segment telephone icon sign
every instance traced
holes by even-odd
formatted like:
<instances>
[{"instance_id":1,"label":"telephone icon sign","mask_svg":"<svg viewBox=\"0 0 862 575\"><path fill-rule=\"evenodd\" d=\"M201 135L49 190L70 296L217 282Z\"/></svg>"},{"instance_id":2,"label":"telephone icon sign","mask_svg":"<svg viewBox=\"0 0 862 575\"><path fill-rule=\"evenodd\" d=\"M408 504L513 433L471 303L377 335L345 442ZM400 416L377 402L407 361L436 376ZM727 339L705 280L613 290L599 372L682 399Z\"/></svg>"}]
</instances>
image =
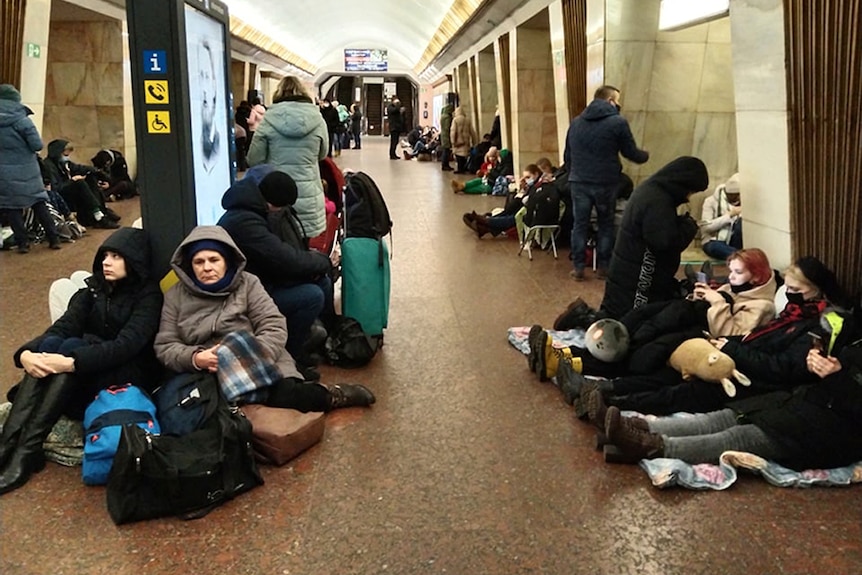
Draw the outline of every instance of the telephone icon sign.
<instances>
[{"instance_id":1,"label":"telephone icon sign","mask_svg":"<svg viewBox=\"0 0 862 575\"><path fill-rule=\"evenodd\" d=\"M168 81L164 80L144 80L145 94L145 104L169 104Z\"/></svg>"}]
</instances>

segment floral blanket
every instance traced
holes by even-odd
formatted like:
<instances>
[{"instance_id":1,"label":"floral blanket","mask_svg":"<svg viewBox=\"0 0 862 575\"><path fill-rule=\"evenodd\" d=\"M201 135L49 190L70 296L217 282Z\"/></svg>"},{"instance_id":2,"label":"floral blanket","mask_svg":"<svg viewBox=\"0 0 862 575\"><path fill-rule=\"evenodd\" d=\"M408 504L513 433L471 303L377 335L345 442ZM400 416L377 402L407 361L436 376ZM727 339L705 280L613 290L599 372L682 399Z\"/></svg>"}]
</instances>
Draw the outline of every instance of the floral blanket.
<instances>
[{"instance_id":1,"label":"floral blanket","mask_svg":"<svg viewBox=\"0 0 862 575\"><path fill-rule=\"evenodd\" d=\"M46 459L67 466L81 465L83 458L83 449L84 435L81 421L74 421L63 416L55 425L43 444ZM12 404L8 402L0 404L0 431L9 415Z\"/></svg>"},{"instance_id":2,"label":"floral blanket","mask_svg":"<svg viewBox=\"0 0 862 575\"><path fill-rule=\"evenodd\" d=\"M659 488L665 488L677 486L697 490L725 490L736 482L740 470L748 471L761 476L770 484L781 487L844 486L862 482L862 461L846 467L824 470L794 471L750 453L729 451L722 454L718 465L710 464L691 465L681 460L664 458L640 461L640 466L648 475L653 485ZM578 329L567 331L548 330L556 347L575 346L584 347L584 330ZM530 354L528 341L529 327L513 327L508 329L508 339L511 345L524 354ZM628 411L625 415L639 415ZM682 417L688 414L677 414Z\"/></svg>"}]
</instances>

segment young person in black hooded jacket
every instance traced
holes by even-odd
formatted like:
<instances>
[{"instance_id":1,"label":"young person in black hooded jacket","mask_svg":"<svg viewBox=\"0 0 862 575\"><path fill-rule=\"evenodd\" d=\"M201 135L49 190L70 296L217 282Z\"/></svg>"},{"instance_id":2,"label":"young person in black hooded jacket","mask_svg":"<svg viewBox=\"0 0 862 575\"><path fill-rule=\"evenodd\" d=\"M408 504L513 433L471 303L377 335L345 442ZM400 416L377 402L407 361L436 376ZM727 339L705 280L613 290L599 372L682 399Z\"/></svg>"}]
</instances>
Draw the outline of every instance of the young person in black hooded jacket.
<instances>
[{"instance_id":1,"label":"young person in black hooded jacket","mask_svg":"<svg viewBox=\"0 0 862 575\"><path fill-rule=\"evenodd\" d=\"M671 161L634 190L626 206L614 248L600 311L605 317L620 319L627 313L648 303L680 298L678 283L675 277L680 264L680 254L694 238L698 228L697 222L688 214L677 215L677 207L686 202L691 194L706 189L709 183L707 169L701 159L685 156Z\"/></svg>"},{"instance_id":2,"label":"young person in black hooded jacket","mask_svg":"<svg viewBox=\"0 0 862 575\"><path fill-rule=\"evenodd\" d=\"M121 228L110 236L100 247L94 259L92 276L86 280L88 285L73 295L65 313L41 335L20 347L14 355L15 364L25 370L25 377L8 393L13 406L0 438L0 494L21 487L34 472L41 470L45 463L42 444L59 417L64 414L74 419L82 419L86 407L100 390L115 385L130 383L149 391L158 383L161 370L153 349L154 338L158 329L162 303L162 294L156 281L151 276L150 247L147 233L142 229Z\"/></svg>"}]
</instances>

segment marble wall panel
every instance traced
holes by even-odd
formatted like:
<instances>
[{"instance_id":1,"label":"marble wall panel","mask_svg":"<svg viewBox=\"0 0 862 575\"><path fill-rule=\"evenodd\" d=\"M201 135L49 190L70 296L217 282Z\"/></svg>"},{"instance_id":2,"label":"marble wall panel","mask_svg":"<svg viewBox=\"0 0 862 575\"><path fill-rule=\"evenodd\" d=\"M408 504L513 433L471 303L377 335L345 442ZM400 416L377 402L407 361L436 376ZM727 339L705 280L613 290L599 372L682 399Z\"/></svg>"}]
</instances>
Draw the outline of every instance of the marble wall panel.
<instances>
[{"instance_id":1,"label":"marble wall panel","mask_svg":"<svg viewBox=\"0 0 862 575\"><path fill-rule=\"evenodd\" d=\"M784 34L783 22L784 18L782 0L735 0L731 5L731 32L733 40L733 70L735 90L736 110L786 110L787 106L786 98Z\"/></svg>"},{"instance_id":2,"label":"marble wall panel","mask_svg":"<svg viewBox=\"0 0 862 575\"><path fill-rule=\"evenodd\" d=\"M117 149L122 150L124 147L124 127L123 106L97 106L96 108L99 120L98 125L97 141L93 142L97 145L97 150L103 148ZM93 155L89 155L88 161Z\"/></svg>"},{"instance_id":3,"label":"marble wall panel","mask_svg":"<svg viewBox=\"0 0 862 575\"><path fill-rule=\"evenodd\" d=\"M644 128L644 136L640 142L641 148L650 152L650 159L648 163L642 166L638 172L639 178L644 179L654 173L670 161L680 156L692 155L692 143L697 114L693 112L664 112L652 111L647 113Z\"/></svg>"},{"instance_id":4,"label":"marble wall panel","mask_svg":"<svg viewBox=\"0 0 862 575\"><path fill-rule=\"evenodd\" d=\"M739 157L739 170L745 182L745 218L779 230L790 232L789 180L789 164L787 147L781 143L787 143L787 123L786 112L755 112L739 111L736 116Z\"/></svg>"},{"instance_id":5,"label":"marble wall panel","mask_svg":"<svg viewBox=\"0 0 862 575\"><path fill-rule=\"evenodd\" d=\"M698 112L716 112L735 113L735 105L731 50L730 44L715 43L706 45L700 91L697 107Z\"/></svg>"},{"instance_id":6,"label":"marble wall panel","mask_svg":"<svg viewBox=\"0 0 862 575\"><path fill-rule=\"evenodd\" d=\"M518 69L550 69L552 66L550 40L550 35L548 30L539 30L518 28L514 35L517 39L514 45L514 51Z\"/></svg>"},{"instance_id":7,"label":"marble wall panel","mask_svg":"<svg viewBox=\"0 0 862 575\"><path fill-rule=\"evenodd\" d=\"M706 43L708 38L709 30L709 23L705 23L699 25L687 27L680 30L670 31L658 31L656 37L656 42L669 43Z\"/></svg>"},{"instance_id":8,"label":"marble wall panel","mask_svg":"<svg viewBox=\"0 0 862 575\"><path fill-rule=\"evenodd\" d=\"M605 83L605 42L593 44L587 46L586 65L587 78L586 79L586 101L589 102L592 98L592 94L601 86ZM575 111L576 114L581 111Z\"/></svg>"},{"instance_id":9,"label":"marble wall panel","mask_svg":"<svg viewBox=\"0 0 862 575\"><path fill-rule=\"evenodd\" d=\"M606 35L606 0L586 0L586 43L590 45L603 42Z\"/></svg>"},{"instance_id":10,"label":"marble wall panel","mask_svg":"<svg viewBox=\"0 0 862 575\"><path fill-rule=\"evenodd\" d=\"M99 88L91 66L84 61L77 62L50 62L47 69L46 104L54 106L95 106L97 101L96 93Z\"/></svg>"},{"instance_id":11,"label":"marble wall panel","mask_svg":"<svg viewBox=\"0 0 862 575\"><path fill-rule=\"evenodd\" d=\"M123 90L124 86L123 69L123 62L95 62L87 64L88 70L88 75L94 79L95 85L95 104L98 106L116 106L122 108L124 101Z\"/></svg>"},{"instance_id":12,"label":"marble wall panel","mask_svg":"<svg viewBox=\"0 0 862 575\"><path fill-rule=\"evenodd\" d=\"M24 17L23 41L39 45L41 49L41 58L31 58L24 55L21 64L21 78L19 90L21 94L22 101L32 109L34 113L31 118L39 132L43 124L49 47L51 0L28 0Z\"/></svg>"},{"instance_id":13,"label":"marble wall panel","mask_svg":"<svg viewBox=\"0 0 862 575\"><path fill-rule=\"evenodd\" d=\"M696 119L694 137L691 154L702 159L706 164L710 178L710 189L719 183L723 182L730 176L738 171L738 163L735 114L722 113L708 113L698 112Z\"/></svg>"},{"instance_id":14,"label":"marble wall panel","mask_svg":"<svg viewBox=\"0 0 862 575\"><path fill-rule=\"evenodd\" d=\"M653 60L655 49L655 43L638 41L626 42L609 42L605 42L606 56L605 78L603 83L611 84L621 90L621 101L624 110L647 110L653 74Z\"/></svg>"},{"instance_id":15,"label":"marble wall panel","mask_svg":"<svg viewBox=\"0 0 862 575\"><path fill-rule=\"evenodd\" d=\"M771 227L755 221L750 221L744 208L743 215L743 247L758 247L767 253L771 266L776 269L784 269L793 262L792 249L792 234L788 231Z\"/></svg>"},{"instance_id":16,"label":"marble wall panel","mask_svg":"<svg viewBox=\"0 0 862 575\"><path fill-rule=\"evenodd\" d=\"M99 135L98 124L99 126L98 109L94 106L85 107L79 106L67 106L46 104L42 135L45 142L61 138L72 142L75 147L74 160L79 163L87 163L92 155L86 155L85 149L95 146L96 150L101 149L97 142Z\"/></svg>"},{"instance_id":17,"label":"marble wall panel","mask_svg":"<svg viewBox=\"0 0 862 575\"><path fill-rule=\"evenodd\" d=\"M708 23L708 30L707 43L714 44L716 43L731 44L731 32L730 17L724 17Z\"/></svg>"},{"instance_id":18,"label":"marble wall panel","mask_svg":"<svg viewBox=\"0 0 862 575\"><path fill-rule=\"evenodd\" d=\"M688 112L697 110L706 44L683 43L683 44L657 43L653 59L652 79L648 109L652 111L679 111Z\"/></svg>"},{"instance_id":19,"label":"marble wall panel","mask_svg":"<svg viewBox=\"0 0 862 575\"><path fill-rule=\"evenodd\" d=\"M644 136L649 113L645 111L635 111L624 109L622 115L627 120L636 144L641 149L649 150L644 143ZM623 167L623 171L637 184L652 173L651 164L649 160L646 164L637 164L626 159L621 156ZM642 172L648 175L642 177Z\"/></svg>"},{"instance_id":20,"label":"marble wall panel","mask_svg":"<svg viewBox=\"0 0 862 575\"><path fill-rule=\"evenodd\" d=\"M606 0L606 22L605 41L646 41L653 42L656 38L658 27L660 0Z\"/></svg>"}]
</instances>

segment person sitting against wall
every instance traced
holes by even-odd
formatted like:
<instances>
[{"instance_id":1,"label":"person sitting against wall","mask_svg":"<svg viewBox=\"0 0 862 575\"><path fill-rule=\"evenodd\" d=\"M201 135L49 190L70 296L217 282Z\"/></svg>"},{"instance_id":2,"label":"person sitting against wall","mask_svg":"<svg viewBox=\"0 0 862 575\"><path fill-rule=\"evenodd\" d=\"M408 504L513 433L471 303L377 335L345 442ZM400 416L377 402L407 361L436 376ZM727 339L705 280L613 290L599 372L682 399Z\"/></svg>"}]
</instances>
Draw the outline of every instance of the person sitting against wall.
<instances>
[{"instance_id":1,"label":"person sitting against wall","mask_svg":"<svg viewBox=\"0 0 862 575\"><path fill-rule=\"evenodd\" d=\"M861 339L836 352L827 353L811 348L804 362L812 383L731 403L723 409L689 417L664 417L648 420L639 417L623 418L618 407L611 406L604 418L604 430L609 441L623 453L623 460L636 462L641 459L661 457L679 459L691 464L717 463L722 453L729 450L751 453L794 470L828 469L846 466L862 460L862 352Z\"/></svg>"},{"instance_id":2,"label":"person sitting against wall","mask_svg":"<svg viewBox=\"0 0 862 575\"><path fill-rule=\"evenodd\" d=\"M521 212L526 211L525 204L531 193L544 183L541 171L536 164L530 164L525 167L518 185L518 191L508 197L502 212L494 215L488 214L482 215L473 211L462 216L462 221L481 238L488 233L495 237L517 226L517 215Z\"/></svg>"},{"instance_id":3,"label":"person sitting against wall","mask_svg":"<svg viewBox=\"0 0 862 575\"><path fill-rule=\"evenodd\" d=\"M106 206L95 169L91 167L71 162L71 156L75 148L67 139L55 139L48 144L47 155L43 163L52 190L58 192L76 215L77 220L82 226L107 229L118 229L120 217Z\"/></svg>"},{"instance_id":4,"label":"person sitting against wall","mask_svg":"<svg viewBox=\"0 0 862 575\"><path fill-rule=\"evenodd\" d=\"M220 343L228 334L244 332L253 336L282 379L265 389L266 405L303 411L330 411L334 409L356 406L369 406L376 401L372 392L362 385L340 384L325 386L317 382L305 381L286 347L288 336L285 319L257 277L246 271L246 257L223 228L216 226L198 226L191 231L174 252L170 265L180 280L166 294L154 347L156 355L163 365L175 373L191 373L197 371L219 372L218 356Z\"/></svg>"},{"instance_id":5,"label":"person sitting against wall","mask_svg":"<svg viewBox=\"0 0 862 575\"><path fill-rule=\"evenodd\" d=\"M491 193L497 178L501 175L506 175L501 172L503 163L511 153L507 150L499 150L495 147L491 147L486 153L482 164L476 172L477 177L465 182L454 179L450 182L453 192L474 195L487 194ZM509 158L509 165L511 165L511 158Z\"/></svg>"},{"instance_id":6,"label":"person sitting against wall","mask_svg":"<svg viewBox=\"0 0 862 575\"><path fill-rule=\"evenodd\" d=\"M743 399L814 382L817 377L807 368L807 358L811 343L811 333L822 333L821 316L828 306L844 303L844 295L833 272L815 257L807 256L799 259L786 270L784 278L788 302L777 318L745 335L712 338L711 343L733 359L737 369L751 380L751 386L738 386L736 399ZM631 375L607 381L581 381L579 396L582 409L578 415L587 415L591 412L597 423L603 421L604 405L614 405L621 409L657 415L666 415L680 411L704 413L725 408L729 400L721 385L701 381L697 379L684 380L677 371L667 367L648 375Z\"/></svg>"},{"instance_id":7,"label":"person sitting against wall","mask_svg":"<svg viewBox=\"0 0 862 575\"><path fill-rule=\"evenodd\" d=\"M405 160L410 160L421 154L431 154L436 151L439 145L439 134L433 126L423 130L421 135L412 146L412 150L403 150L402 155Z\"/></svg>"},{"instance_id":8,"label":"person sitting against wall","mask_svg":"<svg viewBox=\"0 0 862 575\"><path fill-rule=\"evenodd\" d=\"M327 330L331 329L335 317L332 282L329 276L332 266L329 256L308 248L302 225L293 209L297 199L297 185L287 173L273 170L271 166L254 166L244 179L237 182L226 191L222 199L222 206L226 211L218 223L230 236L244 255L244 267L260 279L264 287L287 320L288 332L287 349L299 365L299 369L307 380L319 379L313 360L304 350L311 334L313 322L319 318Z\"/></svg>"},{"instance_id":9,"label":"person sitting against wall","mask_svg":"<svg viewBox=\"0 0 862 575\"><path fill-rule=\"evenodd\" d=\"M138 193L137 186L132 180L128 171L128 165L122 153L118 150L102 149L90 161L96 169L99 186L102 191L102 195L109 201L120 200L135 197Z\"/></svg>"},{"instance_id":10,"label":"person sitting against wall","mask_svg":"<svg viewBox=\"0 0 862 575\"><path fill-rule=\"evenodd\" d=\"M740 188L739 175L737 172L724 183L716 187L715 192L703 201L702 214L699 224L701 232L702 248L707 255L713 258L723 260L737 250L742 248L742 209L740 205Z\"/></svg>"},{"instance_id":11,"label":"person sitting against wall","mask_svg":"<svg viewBox=\"0 0 862 575\"><path fill-rule=\"evenodd\" d=\"M13 406L0 437L0 493L5 493L21 486L46 465L42 445L61 414L81 421L87 406L100 390L116 385L133 384L151 392L162 372L153 352L153 343L159 324L162 296L156 279L152 277L149 237L143 229L122 228L110 235L97 251L87 285L72 296L65 313L41 335L20 347L14 354L15 365L25 371L24 378L7 395Z\"/></svg>"}]
</instances>

